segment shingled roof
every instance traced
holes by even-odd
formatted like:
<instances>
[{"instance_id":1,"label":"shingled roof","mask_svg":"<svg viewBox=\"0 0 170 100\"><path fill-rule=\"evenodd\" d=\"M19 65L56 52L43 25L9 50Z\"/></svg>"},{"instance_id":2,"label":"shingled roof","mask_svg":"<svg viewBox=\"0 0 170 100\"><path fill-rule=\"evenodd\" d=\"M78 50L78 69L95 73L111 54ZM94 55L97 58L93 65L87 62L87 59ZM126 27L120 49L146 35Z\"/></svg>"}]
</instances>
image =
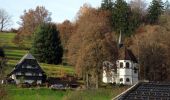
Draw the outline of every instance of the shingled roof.
<instances>
[{"instance_id":1,"label":"shingled roof","mask_svg":"<svg viewBox=\"0 0 170 100\"><path fill-rule=\"evenodd\" d=\"M139 83L135 85L131 88L115 98L112 100L170 100L170 83L150 82L139 82Z\"/></svg>"},{"instance_id":2,"label":"shingled roof","mask_svg":"<svg viewBox=\"0 0 170 100\"><path fill-rule=\"evenodd\" d=\"M21 63L26 59L34 59L35 61L35 58L29 53L28 53L24 55L19 62L20 63Z\"/></svg>"},{"instance_id":3,"label":"shingled roof","mask_svg":"<svg viewBox=\"0 0 170 100\"><path fill-rule=\"evenodd\" d=\"M41 68L36 59L29 53L28 53L24 55L21 59L16 65L11 73L7 75L9 76L15 73L20 71L23 72L28 72L32 73L30 72L35 73L45 73ZM25 66L30 65L34 67L39 67L35 69L22 68L23 64Z\"/></svg>"},{"instance_id":4,"label":"shingled roof","mask_svg":"<svg viewBox=\"0 0 170 100\"><path fill-rule=\"evenodd\" d=\"M119 60L130 60L134 62L134 63L138 63L138 60L137 59L131 50L126 48L127 47L123 47L119 49Z\"/></svg>"}]
</instances>

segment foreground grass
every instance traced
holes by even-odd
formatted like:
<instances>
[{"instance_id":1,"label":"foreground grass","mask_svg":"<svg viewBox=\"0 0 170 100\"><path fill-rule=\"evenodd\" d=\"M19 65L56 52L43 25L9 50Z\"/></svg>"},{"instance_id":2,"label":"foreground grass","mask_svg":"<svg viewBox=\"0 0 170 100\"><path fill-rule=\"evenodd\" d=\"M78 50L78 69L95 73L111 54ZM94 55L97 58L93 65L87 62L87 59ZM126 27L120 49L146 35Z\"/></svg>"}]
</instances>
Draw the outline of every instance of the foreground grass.
<instances>
[{"instance_id":1,"label":"foreground grass","mask_svg":"<svg viewBox=\"0 0 170 100\"><path fill-rule=\"evenodd\" d=\"M75 91L68 94L62 99L64 100L110 100L114 97L115 97L119 94L124 91L128 88L129 88L128 86L124 86L122 87L106 88L102 88L95 90L96 89L92 90L89 90Z\"/></svg>"},{"instance_id":2,"label":"foreground grass","mask_svg":"<svg viewBox=\"0 0 170 100\"><path fill-rule=\"evenodd\" d=\"M65 95L69 93L69 91L56 91L46 88L33 88L35 89L31 88L33 89L27 88L18 88L14 86L8 86L8 99L11 100L62 100Z\"/></svg>"},{"instance_id":3,"label":"foreground grass","mask_svg":"<svg viewBox=\"0 0 170 100\"><path fill-rule=\"evenodd\" d=\"M19 88L15 86L9 85L8 87L7 85L8 96L8 100L111 100L111 99L119 94L128 88L127 86L123 87L117 87L119 86L112 88L101 88L97 90L77 90L73 91L69 90L65 91L56 91L46 88Z\"/></svg>"}]
</instances>

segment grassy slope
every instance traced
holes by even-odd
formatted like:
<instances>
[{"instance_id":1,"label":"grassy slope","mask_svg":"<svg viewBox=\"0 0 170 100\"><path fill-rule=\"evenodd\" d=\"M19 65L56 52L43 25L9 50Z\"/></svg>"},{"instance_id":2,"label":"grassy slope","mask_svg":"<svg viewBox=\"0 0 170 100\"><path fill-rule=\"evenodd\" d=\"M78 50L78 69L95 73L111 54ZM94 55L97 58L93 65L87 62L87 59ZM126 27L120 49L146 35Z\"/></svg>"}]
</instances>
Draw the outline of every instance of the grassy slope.
<instances>
[{"instance_id":1,"label":"grassy slope","mask_svg":"<svg viewBox=\"0 0 170 100\"><path fill-rule=\"evenodd\" d=\"M4 47L5 49L5 54L7 55L8 61L8 65L9 65L6 69L6 74L10 72L12 69L22 57L23 56L29 51L25 49L19 47L13 43L13 39L15 35L14 33L0 33L0 45ZM49 76L54 76L52 77L59 76L63 73L70 74L74 74L74 70L72 66L68 66L56 65L41 63L40 64L41 66L47 74ZM29 41L24 41L24 44L26 48L30 48L31 46L31 42Z\"/></svg>"}]
</instances>

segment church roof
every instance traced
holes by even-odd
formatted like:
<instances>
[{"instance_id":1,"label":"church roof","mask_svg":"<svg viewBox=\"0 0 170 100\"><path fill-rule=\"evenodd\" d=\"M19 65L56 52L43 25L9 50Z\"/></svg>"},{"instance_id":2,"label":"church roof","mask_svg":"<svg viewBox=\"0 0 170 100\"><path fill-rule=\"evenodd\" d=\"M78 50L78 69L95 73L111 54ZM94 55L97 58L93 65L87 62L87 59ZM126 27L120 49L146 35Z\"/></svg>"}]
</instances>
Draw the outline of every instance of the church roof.
<instances>
[{"instance_id":1,"label":"church roof","mask_svg":"<svg viewBox=\"0 0 170 100\"><path fill-rule=\"evenodd\" d=\"M170 92L169 93L170 89L170 83L164 82L139 82L139 83L133 86L126 91L121 94L113 99L114 100L151 100L149 99L154 100L169 100Z\"/></svg>"},{"instance_id":2,"label":"church roof","mask_svg":"<svg viewBox=\"0 0 170 100\"><path fill-rule=\"evenodd\" d=\"M122 60L130 60L136 63L138 63L138 60L137 59L131 50L126 48L127 47L121 47L123 48L119 48L119 59Z\"/></svg>"},{"instance_id":3,"label":"church roof","mask_svg":"<svg viewBox=\"0 0 170 100\"><path fill-rule=\"evenodd\" d=\"M130 60L136 63L138 63L137 59L133 53L130 49L125 49L125 58L124 59L126 60Z\"/></svg>"}]
</instances>

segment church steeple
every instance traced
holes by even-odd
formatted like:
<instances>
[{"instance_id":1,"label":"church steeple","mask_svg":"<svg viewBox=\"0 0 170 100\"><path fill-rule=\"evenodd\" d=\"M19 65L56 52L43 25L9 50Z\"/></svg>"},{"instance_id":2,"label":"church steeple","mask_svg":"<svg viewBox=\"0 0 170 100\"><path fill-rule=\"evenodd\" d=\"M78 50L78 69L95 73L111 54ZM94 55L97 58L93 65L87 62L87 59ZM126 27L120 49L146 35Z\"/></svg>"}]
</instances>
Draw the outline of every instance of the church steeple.
<instances>
[{"instance_id":1,"label":"church steeple","mask_svg":"<svg viewBox=\"0 0 170 100\"><path fill-rule=\"evenodd\" d=\"M120 29L120 32L118 42L118 48L119 48L123 47L122 38L122 34Z\"/></svg>"}]
</instances>

